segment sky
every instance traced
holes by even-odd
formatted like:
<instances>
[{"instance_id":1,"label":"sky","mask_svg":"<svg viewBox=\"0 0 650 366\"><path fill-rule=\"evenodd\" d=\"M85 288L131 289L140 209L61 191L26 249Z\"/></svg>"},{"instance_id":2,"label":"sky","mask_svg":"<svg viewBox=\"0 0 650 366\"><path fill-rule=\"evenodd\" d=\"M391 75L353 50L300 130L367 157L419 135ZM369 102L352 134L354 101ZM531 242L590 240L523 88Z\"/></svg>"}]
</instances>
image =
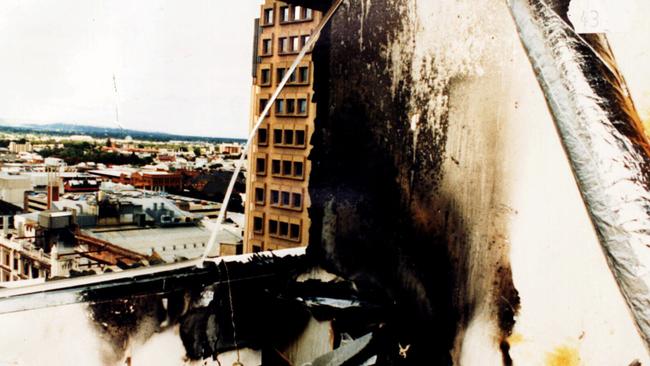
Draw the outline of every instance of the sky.
<instances>
[{"instance_id":1,"label":"sky","mask_svg":"<svg viewBox=\"0 0 650 366\"><path fill-rule=\"evenodd\" d=\"M208 0L62 0L52 1L30 0L1 0L0 8L0 123L53 123L60 122L93 125L117 126L116 119L125 128L202 136L245 137L248 132L251 86L253 19L258 16L260 0L248 0L231 2Z\"/></svg>"}]
</instances>

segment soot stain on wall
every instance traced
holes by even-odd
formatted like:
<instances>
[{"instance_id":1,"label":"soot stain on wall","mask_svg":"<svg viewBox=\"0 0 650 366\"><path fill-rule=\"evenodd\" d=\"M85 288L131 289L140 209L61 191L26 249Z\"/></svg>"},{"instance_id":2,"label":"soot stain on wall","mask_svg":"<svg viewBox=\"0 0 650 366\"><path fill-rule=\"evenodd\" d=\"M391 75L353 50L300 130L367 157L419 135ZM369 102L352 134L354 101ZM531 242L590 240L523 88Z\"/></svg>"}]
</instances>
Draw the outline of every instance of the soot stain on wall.
<instances>
[{"instance_id":1,"label":"soot stain on wall","mask_svg":"<svg viewBox=\"0 0 650 366\"><path fill-rule=\"evenodd\" d=\"M502 330L501 340L494 346L502 348L504 364L511 363L506 339L511 333L519 303L507 257L507 241L496 230L478 250L492 249L495 254L487 254L476 263L472 262L471 226L457 204L457 197L440 190L447 144L448 116L445 111L435 131L429 130L426 117L429 104L421 98L412 98L411 64L404 62L398 87L394 89L388 52L389 44L406 31L403 18L410 9L407 1L382 0L363 7L361 2L345 2L322 34L313 53L315 80L315 101L318 107L310 157L312 165L309 188L312 203L309 253L331 270L351 278L367 291L395 302L393 321L394 338L380 359L391 364L451 364L455 359L450 354L474 315L481 293L490 297L495 322ZM415 117L421 127L416 148L413 143L413 131L409 128L413 99L422 113ZM490 272L487 283L472 283L471 268L477 265ZM398 345L411 344L408 358L397 356ZM358 39L362 27L364 40ZM503 217L496 225L505 225Z\"/></svg>"},{"instance_id":2,"label":"soot stain on wall","mask_svg":"<svg viewBox=\"0 0 650 366\"><path fill-rule=\"evenodd\" d=\"M267 347L282 349L303 330L309 318L308 310L291 298L281 296L290 280L307 267L303 257L269 258L254 257L249 263L230 262L217 265L209 263L203 268L186 269L167 274L147 283L137 281L119 286L102 287L84 292L81 299L89 302L89 314L98 332L111 348L102 354L105 364L113 364L123 359L127 350L135 344L143 343L155 333L179 325L180 337L185 348L187 359L196 360L213 357L220 353L240 347L250 347L256 349ZM233 320L236 328L236 340L233 328Z\"/></svg>"}]
</instances>

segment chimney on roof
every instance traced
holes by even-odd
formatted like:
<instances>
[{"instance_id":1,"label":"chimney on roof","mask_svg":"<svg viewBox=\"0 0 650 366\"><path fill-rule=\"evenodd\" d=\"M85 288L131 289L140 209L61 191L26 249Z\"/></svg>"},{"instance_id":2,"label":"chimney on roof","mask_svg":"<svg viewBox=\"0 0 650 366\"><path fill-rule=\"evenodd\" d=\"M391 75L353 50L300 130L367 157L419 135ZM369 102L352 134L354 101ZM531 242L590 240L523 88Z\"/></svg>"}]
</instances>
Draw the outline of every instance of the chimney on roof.
<instances>
[{"instance_id":1,"label":"chimney on roof","mask_svg":"<svg viewBox=\"0 0 650 366\"><path fill-rule=\"evenodd\" d=\"M48 191L47 208L50 209L52 208L52 202L55 202L59 200L59 189L58 185L51 185L49 186L48 187Z\"/></svg>"},{"instance_id":2,"label":"chimney on roof","mask_svg":"<svg viewBox=\"0 0 650 366\"><path fill-rule=\"evenodd\" d=\"M3 216L2 217L2 222L3 226L2 233L3 231L3 236L5 239L8 235L9 226L9 222L10 216L5 216L7 215Z\"/></svg>"},{"instance_id":3,"label":"chimney on roof","mask_svg":"<svg viewBox=\"0 0 650 366\"><path fill-rule=\"evenodd\" d=\"M52 208L52 202L55 202L59 200L59 186L58 181L59 175L56 170L51 170L53 171L48 172L48 176L47 199L47 208L48 210Z\"/></svg>"}]
</instances>

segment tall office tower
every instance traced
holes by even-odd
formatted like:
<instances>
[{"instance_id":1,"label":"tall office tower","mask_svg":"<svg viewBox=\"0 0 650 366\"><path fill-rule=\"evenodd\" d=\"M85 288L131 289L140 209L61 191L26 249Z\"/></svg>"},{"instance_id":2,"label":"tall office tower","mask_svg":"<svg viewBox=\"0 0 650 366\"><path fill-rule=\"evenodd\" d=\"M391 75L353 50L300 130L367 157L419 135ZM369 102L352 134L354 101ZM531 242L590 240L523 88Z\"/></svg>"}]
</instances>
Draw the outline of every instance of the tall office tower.
<instances>
[{"instance_id":1,"label":"tall office tower","mask_svg":"<svg viewBox=\"0 0 650 366\"><path fill-rule=\"evenodd\" d=\"M311 166L308 157L310 149L309 141L313 130L316 106L312 101L313 68L310 51L299 64L263 122L249 153L246 207L246 225L244 237L245 252L288 248L307 244L310 223L308 213L309 200L307 188ZM260 18L255 20L254 56L253 65L253 92L250 129L254 125L273 93L321 18L321 13L303 7L289 5L279 1L266 0L261 7Z\"/></svg>"}]
</instances>

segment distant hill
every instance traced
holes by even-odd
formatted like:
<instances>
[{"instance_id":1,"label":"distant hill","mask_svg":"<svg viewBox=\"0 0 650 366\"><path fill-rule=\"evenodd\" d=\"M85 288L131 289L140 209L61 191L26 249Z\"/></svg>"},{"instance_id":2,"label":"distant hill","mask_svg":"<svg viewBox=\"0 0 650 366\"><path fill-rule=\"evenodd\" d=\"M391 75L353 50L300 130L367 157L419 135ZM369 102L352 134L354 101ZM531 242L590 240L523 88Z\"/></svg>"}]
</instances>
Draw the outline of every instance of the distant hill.
<instances>
[{"instance_id":1,"label":"distant hill","mask_svg":"<svg viewBox=\"0 0 650 366\"><path fill-rule=\"evenodd\" d=\"M220 137L206 137L200 136L178 135L160 132L153 132L128 129L123 129L111 127L79 125L60 123L54 123L50 124L27 124L19 125L15 124L9 125L0 125L0 131L20 133L36 133L66 135L88 135L97 138L123 138L130 136L135 140L162 141L169 141L173 140L197 142L208 142L212 143L227 142L234 142L245 143L244 139Z\"/></svg>"}]
</instances>

